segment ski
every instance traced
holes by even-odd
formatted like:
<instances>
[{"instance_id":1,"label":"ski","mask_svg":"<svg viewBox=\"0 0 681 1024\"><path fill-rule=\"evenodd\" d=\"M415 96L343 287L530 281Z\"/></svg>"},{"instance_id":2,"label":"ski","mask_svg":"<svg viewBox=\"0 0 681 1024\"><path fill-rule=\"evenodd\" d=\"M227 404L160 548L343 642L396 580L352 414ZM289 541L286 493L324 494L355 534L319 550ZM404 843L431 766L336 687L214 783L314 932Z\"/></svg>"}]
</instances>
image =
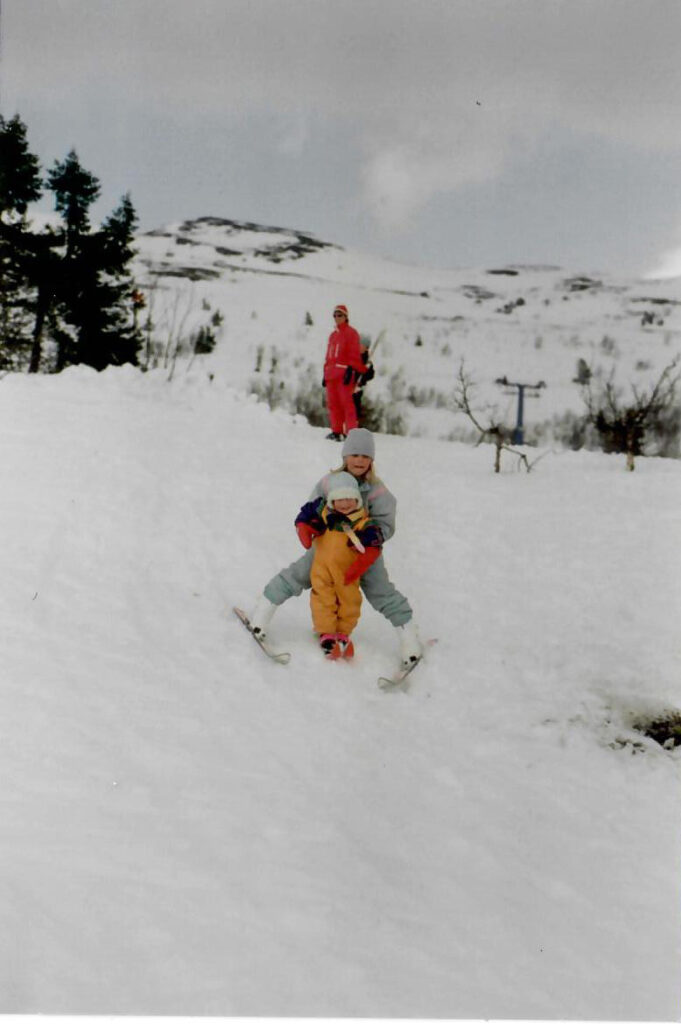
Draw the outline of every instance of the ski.
<instances>
[{"instance_id":1,"label":"ski","mask_svg":"<svg viewBox=\"0 0 681 1024\"><path fill-rule=\"evenodd\" d=\"M412 662L408 666L400 668L392 677L383 676L378 678L378 686L382 691L387 692L398 690L407 691L409 687L408 677L421 662L424 656L423 653L419 658ZM437 637L426 641L424 646L429 647L437 642Z\"/></svg>"},{"instance_id":2,"label":"ski","mask_svg":"<svg viewBox=\"0 0 681 1024\"><path fill-rule=\"evenodd\" d=\"M235 607L233 609L235 614L261 649L266 656L277 663L283 665L288 664L291 656L289 652L275 652L269 645L266 639L261 638L254 633L250 625L249 619L242 609Z\"/></svg>"},{"instance_id":3,"label":"ski","mask_svg":"<svg viewBox=\"0 0 681 1024\"><path fill-rule=\"evenodd\" d=\"M378 686L383 692L388 692L400 689L406 692L409 686L408 677L424 658L422 656L407 667L399 670L391 677L378 677Z\"/></svg>"},{"instance_id":4,"label":"ski","mask_svg":"<svg viewBox=\"0 0 681 1024\"><path fill-rule=\"evenodd\" d=\"M373 356L376 350L385 337L386 333L386 329L385 328L380 331L375 339L371 345L369 350L369 354L370 358Z\"/></svg>"}]
</instances>

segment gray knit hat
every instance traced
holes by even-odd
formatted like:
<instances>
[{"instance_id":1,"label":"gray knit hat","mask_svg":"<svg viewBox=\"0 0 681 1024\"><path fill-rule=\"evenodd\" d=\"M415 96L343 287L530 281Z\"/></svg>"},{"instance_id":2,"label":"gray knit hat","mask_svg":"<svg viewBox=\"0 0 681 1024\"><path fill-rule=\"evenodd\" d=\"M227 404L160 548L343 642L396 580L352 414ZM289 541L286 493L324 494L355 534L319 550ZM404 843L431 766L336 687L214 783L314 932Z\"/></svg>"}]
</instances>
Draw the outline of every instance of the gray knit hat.
<instances>
[{"instance_id":1,"label":"gray knit hat","mask_svg":"<svg viewBox=\"0 0 681 1024\"><path fill-rule=\"evenodd\" d=\"M343 445L342 452L343 457L351 455L361 455L369 457L373 461L375 457L375 447L373 435L370 431L364 428L355 428L350 430Z\"/></svg>"}]
</instances>

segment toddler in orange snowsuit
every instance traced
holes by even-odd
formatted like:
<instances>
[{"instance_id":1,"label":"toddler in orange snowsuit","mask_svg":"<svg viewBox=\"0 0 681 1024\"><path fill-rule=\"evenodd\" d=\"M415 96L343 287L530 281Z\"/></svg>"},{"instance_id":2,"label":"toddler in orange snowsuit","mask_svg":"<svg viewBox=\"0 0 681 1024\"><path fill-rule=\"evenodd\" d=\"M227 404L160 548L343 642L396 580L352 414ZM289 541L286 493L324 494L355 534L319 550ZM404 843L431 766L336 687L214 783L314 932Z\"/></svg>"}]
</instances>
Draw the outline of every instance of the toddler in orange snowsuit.
<instances>
[{"instance_id":1,"label":"toddler in orange snowsuit","mask_svg":"<svg viewBox=\"0 0 681 1024\"><path fill-rule=\"evenodd\" d=\"M364 508L356 479L349 473L339 472L334 475L326 498L319 498L304 505L294 522L303 547L315 546L315 555L311 570L311 609L314 628L320 637L320 644L327 658L352 657L354 649L349 637L359 618L362 599L359 584L360 577L381 554L382 535Z\"/></svg>"}]
</instances>

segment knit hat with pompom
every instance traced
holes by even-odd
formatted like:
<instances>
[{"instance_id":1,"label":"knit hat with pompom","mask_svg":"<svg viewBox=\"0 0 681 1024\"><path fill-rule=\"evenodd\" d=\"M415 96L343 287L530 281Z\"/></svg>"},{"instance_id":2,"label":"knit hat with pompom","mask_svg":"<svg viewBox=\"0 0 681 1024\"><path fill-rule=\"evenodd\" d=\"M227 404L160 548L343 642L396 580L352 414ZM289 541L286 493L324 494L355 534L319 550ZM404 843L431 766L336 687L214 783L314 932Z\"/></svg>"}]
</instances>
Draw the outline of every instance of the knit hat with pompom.
<instances>
[{"instance_id":1,"label":"knit hat with pompom","mask_svg":"<svg viewBox=\"0 0 681 1024\"><path fill-rule=\"evenodd\" d=\"M332 506L334 501L345 499L354 499L357 503L358 509L362 504L362 500L358 484L356 478L349 473L343 471L332 474L327 495L327 505Z\"/></svg>"}]
</instances>

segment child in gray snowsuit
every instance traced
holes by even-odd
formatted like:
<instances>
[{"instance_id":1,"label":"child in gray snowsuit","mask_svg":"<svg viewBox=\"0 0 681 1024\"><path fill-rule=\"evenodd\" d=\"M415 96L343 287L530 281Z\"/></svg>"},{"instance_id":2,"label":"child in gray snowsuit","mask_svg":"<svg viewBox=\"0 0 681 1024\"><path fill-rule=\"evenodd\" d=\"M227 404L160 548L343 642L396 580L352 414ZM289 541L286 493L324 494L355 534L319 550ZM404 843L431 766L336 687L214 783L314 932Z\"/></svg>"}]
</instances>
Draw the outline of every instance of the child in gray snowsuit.
<instances>
[{"instance_id":1,"label":"child in gray snowsuit","mask_svg":"<svg viewBox=\"0 0 681 1024\"><path fill-rule=\"evenodd\" d=\"M350 431L343 445L343 470L352 474L357 480L363 502L373 522L377 524L384 543L395 533L396 499L374 472L375 445L372 433L364 428L356 428ZM361 577L361 588L368 602L389 620L398 632L402 661L406 666L422 654L422 648L414 621L411 607L406 597L397 590L389 578L382 555ZM250 617L251 629L263 638L277 608L291 597L300 595L304 589L310 589L310 573L314 552L310 550L276 575L267 583ZM312 491L309 500L326 497L334 474L330 473L321 479Z\"/></svg>"}]
</instances>

